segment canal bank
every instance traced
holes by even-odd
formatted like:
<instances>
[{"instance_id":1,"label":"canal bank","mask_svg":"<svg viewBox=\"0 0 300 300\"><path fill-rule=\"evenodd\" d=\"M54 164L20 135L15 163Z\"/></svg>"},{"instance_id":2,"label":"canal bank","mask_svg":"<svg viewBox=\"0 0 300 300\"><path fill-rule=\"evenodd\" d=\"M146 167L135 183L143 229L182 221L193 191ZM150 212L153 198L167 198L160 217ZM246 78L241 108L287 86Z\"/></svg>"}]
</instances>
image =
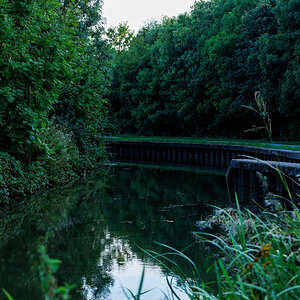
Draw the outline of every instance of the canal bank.
<instances>
[{"instance_id":1,"label":"canal bank","mask_svg":"<svg viewBox=\"0 0 300 300\"><path fill-rule=\"evenodd\" d=\"M191 143L144 141L131 141L116 140L108 142L108 150L112 161L136 162L183 164L197 166L223 168L227 168L227 179L232 186L243 186L258 189L262 189L262 183L259 177L266 178L268 186L272 188L272 192L283 192L285 188L282 183L282 176L286 175L287 185L293 193L299 192L300 172L300 151L264 148L258 147L238 145L208 144Z\"/></svg>"}]
</instances>

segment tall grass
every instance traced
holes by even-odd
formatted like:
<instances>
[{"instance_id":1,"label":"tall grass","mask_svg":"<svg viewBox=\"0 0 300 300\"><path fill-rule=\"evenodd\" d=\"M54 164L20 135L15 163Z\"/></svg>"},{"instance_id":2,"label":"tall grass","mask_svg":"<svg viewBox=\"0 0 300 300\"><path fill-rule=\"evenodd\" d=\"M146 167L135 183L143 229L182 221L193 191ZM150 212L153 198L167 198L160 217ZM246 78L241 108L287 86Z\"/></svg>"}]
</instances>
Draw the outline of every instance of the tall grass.
<instances>
[{"instance_id":1,"label":"tall grass","mask_svg":"<svg viewBox=\"0 0 300 300\"><path fill-rule=\"evenodd\" d=\"M218 285L217 297L221 299L300 299L300 255L299 251L300 241L300 219L299 210L295 207L291 212L284 211L273 213L264 211L259 217L250 211L242 211L238 205L237 200L237 208L231 215L225 210L221 210L221 218L223 223L224 235L220 237L206 240L206 242L218 245L222 254L220 259L215 262ZM206 233L196 233L198 237L204 239ZM243 224L252 224L246 228Z\"/></svg>"},{"instance_id":2,"label":"tall grass","mask_svg":"<svg viewBox=\"0 0 300 300\"><path fill-rule=\"evenodd\" d=\"M208 283L203 282L195 262L191 261L185 254L165 245L167 252L160 254L148 250L147 252L153 259L158 260L166 267L179 284L180 287L189 299L300 299L300 215L299 210L295 205L291 211L281 211L273 212L263 211L259 216L248 210L242 210L236 200L237 209L218 209L218 212L205 221L208 226L212 224L220 226L222 230L221 234L213 234L203 231L194 233L200 243L207 244L219 250L219 255L215 258L213 267L216 275L216 281ZM172 259L172 255L177 255L190 262L194 277L189 279ZM165 299L179 299L171 282L167 281L172 297L165 295ZM164 262L170 262L177 268L176 275Z\"/></svg>"}]
</instances>

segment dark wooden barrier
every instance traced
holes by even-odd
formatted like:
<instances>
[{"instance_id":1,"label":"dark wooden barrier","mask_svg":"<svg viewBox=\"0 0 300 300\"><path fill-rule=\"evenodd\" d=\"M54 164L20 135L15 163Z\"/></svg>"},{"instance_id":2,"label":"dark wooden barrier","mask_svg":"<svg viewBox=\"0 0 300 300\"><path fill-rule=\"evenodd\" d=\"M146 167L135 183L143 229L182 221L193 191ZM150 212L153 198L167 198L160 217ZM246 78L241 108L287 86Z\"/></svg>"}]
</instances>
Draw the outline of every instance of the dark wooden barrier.
<instances>
[{"instance_id":1,"label":"dark wooden barrier","mask_svg":"<svg viewBox=\"0 0 300 300\"><path fill-rule=\"evenodd\" d=\"M272 161L277 161L295 163L300 163L300 151L278 150L263 148L246 146L230 145L207 144L185 143L162 142L120 141L116 140L107 143L107 147L112 159L123 161L138 161L160 163L174 163L226 168L229 166L232 159L246 158L251 157L261 160Z\"/></svg>"},{"instance_id":2,"label":"dark wooden barrier","mask_svg":"<svg viewBox=\"0 0 300 300\"><path fill-rule=\"evenodd\" d=\"M163 142L121 141L115 140L107 143L107 147L112 160L127 162L145 162L161 164L164 163L223 168L228 168L227 173L227 181L230 187L231 198L234 198L234 193L238 192L240 200L245 199L245 202L249 203L249 198L258 199L257 192L263 197L263 192L257 175L257 171L267 178L269 191L281 193L284 192L284 187L278 173L274 168L278 167L292 179L288 181L290 191L295 193L299 191L300 171L300 151L279 150L247 146L230 145L210 144L183 143ZM243 198L242 193L245 194Z\"/></svg>"}]
</instances>

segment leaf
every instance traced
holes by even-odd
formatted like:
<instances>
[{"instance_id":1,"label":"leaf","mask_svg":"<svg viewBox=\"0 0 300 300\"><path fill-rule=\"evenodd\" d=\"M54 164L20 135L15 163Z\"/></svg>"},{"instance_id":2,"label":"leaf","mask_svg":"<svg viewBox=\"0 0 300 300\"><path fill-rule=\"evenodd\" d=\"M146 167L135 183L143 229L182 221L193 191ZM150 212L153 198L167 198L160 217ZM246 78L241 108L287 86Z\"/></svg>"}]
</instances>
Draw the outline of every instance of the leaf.
<instances>
[{"instance_id":1,"label":"leaf","mask_svg":"<svg viewBox=\"0 0 300 300\"><path fill-rule=\"evenodd\" d=\"M3 291L7 298L7 299L12 300L13 300L13 299L7 291L3 288L2 289Z\"/></svg>"}]
</instances>

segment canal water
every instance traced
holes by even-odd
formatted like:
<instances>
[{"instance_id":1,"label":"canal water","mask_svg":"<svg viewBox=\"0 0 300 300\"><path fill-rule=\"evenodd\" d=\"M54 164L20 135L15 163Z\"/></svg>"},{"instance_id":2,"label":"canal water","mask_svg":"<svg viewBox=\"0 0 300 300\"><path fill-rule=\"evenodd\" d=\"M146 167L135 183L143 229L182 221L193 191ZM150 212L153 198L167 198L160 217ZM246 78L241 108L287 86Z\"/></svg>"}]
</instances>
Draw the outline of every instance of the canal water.
<instances>
[{"instance_id":1,"label":"canal water","mask_svg":"<svg viewBox=\"0 0 300 300\"><path fill-rule=\"evenodd\" d=\"M151 251L159 253L172 252L161 244L180 250L195 262L204 281L214 280L214 273L208 270L212 263L208 250L197 244L194 232L200 230L195 223L213 212L210 204L223 207L228 205L225 177L223 170L201 169L124 164L110 166L106 175L88 178L83 182L65 188L54 189L35 199L21 201L17 204L6 209L2 208L0 222L0 286L10 292L14 299L41 299L39 275L39 262L37 252L39 245L46 245L49 256L63 261L56 275L59 284L68 283L77 285L72 294L72 299L107 299L118 300L127 299L126 294L138 292L141 275L145 271L143 291L149 291L143 295L142 299L148 300L164 299L164 293L169 294L166 279L172 282L177 294L183 300L188 298L180 289L180 283L176 277L181 275L181 270L188 277L192 278L192 267L186 261L175 255L169 256L181 269L166 261L159 262L146 252ZM0 299L5 299L4 294L0 293Z\"/></svg>"}]
</instances>

